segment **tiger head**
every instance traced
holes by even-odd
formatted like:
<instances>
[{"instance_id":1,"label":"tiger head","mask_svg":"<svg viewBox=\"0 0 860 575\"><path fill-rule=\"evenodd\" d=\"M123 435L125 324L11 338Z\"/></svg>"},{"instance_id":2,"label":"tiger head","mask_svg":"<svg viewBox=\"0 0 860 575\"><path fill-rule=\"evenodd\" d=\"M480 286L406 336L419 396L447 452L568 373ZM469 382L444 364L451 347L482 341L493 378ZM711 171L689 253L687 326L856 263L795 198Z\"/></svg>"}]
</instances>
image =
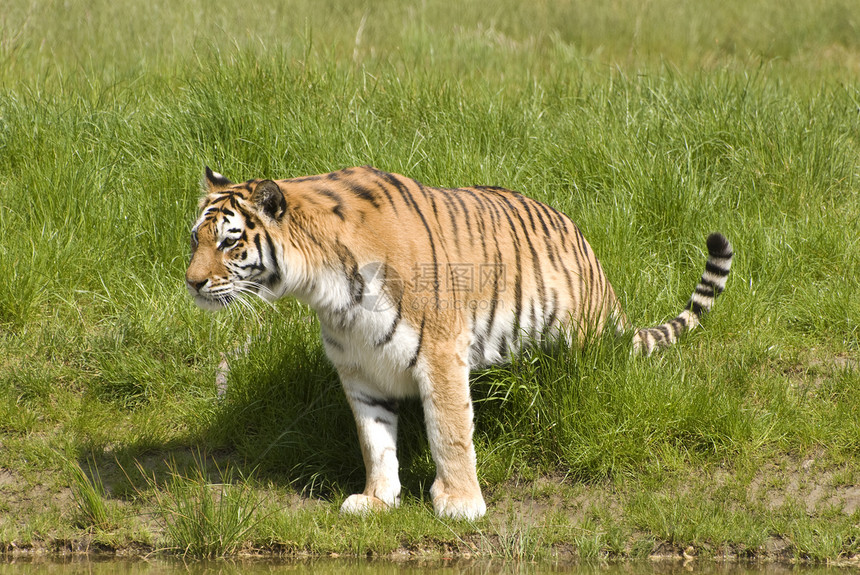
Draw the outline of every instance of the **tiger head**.
<instances>
[{"instance_id":1,"label":"tiger head","mask_svg":"<svg viewBox=\"0 0 860 575\"><path fill-rule=\"evenodd\" d=\"M277 229L287 210L286 200L278 184L271 180L253 181L237 184L206 167L204 181L204 195L200 202L199 216L191 231L191 260L185 275L186 285L196 304L204 309L217 310L229 304L244 294L254 294L269 300L278 297L282 278L280 248L271 233Z\"/></svg>"}]
</instances>

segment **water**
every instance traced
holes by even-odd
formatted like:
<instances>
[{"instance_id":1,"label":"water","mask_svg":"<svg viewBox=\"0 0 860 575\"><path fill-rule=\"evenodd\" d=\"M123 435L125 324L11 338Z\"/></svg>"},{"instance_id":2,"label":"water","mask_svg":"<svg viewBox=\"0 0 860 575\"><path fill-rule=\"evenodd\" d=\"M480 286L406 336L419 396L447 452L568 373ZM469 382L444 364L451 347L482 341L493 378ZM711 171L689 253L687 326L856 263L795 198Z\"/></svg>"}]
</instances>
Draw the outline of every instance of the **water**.
<instances>
[{"instance_id":1,"label":"water","mask_svg":"<svg viewBox=\"0 0 860 575\"><path fill-rule=\"evenodd\" d=\"M239 575L322 575L348 573L363 575L466 575L514 574L519 575L563 574L580 575L833 575L848 574L856 571L833 568L800 568L783 565L749 566L735 564L723 565L707 563L686 565L679 562L657 563L629 563L617 565L560 565L549 563L521 563L497 561L460 560L454 561L419 561L397 562L381 560L319 560L280 562L251 561L185 562L175 560L99 561L73 559L66 562L43 560L20 560L0 564L0 575Z\"/></svg>"}]
</instances>

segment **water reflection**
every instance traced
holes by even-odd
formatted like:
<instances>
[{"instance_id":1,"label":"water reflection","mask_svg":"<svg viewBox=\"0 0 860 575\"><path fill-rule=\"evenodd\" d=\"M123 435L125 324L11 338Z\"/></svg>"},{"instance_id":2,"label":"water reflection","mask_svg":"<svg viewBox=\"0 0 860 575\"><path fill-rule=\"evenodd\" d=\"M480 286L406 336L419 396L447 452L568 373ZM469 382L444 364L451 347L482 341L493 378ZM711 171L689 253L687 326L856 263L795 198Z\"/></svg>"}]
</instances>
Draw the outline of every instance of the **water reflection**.
<instances>
[{"instance_id":1,"label":"water reflection","mask_svg":"<svg viewBox=\"0 0 860 575\"><path fill-rule=\"evenodd\" d=\"M0 575L246 575L324 575L346 573L362 575L417 575L421 574L444 575L486 575L499 573L517 575L536 575L560 573L579 575L838 575L844 571L833 568L801 568L777 565L757 566L704 564L658 563L632 563L617 565L561 565L549 563L522 563L470 560L446 561L414 561L396 562L380 560L357 561L329 560L278 562L239 562L221 561L217 562L145 561L94 561L76 560L65 562L38 560L20 560L0 564Z\"/></svg>"}]
</instances>

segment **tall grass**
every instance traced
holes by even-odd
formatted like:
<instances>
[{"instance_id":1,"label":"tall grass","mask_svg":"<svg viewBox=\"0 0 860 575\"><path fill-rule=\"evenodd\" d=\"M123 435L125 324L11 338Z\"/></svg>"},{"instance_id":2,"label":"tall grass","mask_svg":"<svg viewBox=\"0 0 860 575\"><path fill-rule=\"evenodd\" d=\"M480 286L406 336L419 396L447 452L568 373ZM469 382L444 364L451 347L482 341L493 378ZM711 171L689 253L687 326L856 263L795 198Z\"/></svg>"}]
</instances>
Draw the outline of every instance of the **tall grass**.
<instances>
[{"instance_id":1,"label":"tall grass","mask_svg":"<svg viewBox=\"0 0 860 575\"><path fill-rule=\"evenodd\" d=\"M71 492L79 513L78 523L83 527L95 527L101 529L109 529L115 524L115 514L110 508L106 500L105 488L97 471L90 467L90 474L85 473L78 462L69 462L68 467L71 484Z\"/></svg>"},{"instance_id":2,"label":"tall grass","mask_svg":"<svg viewBox=\"0 0 860 575\"><path fill-rule=\"evenodd\" d=\"M232 468L224 470L215 484L203 472L201 459L188 476L183 475L173 465L166 483L160 486L155 478L150 478L143 467L139 466L140 473L146 477L146 482L155 495L155 510L157 518L163 529L163 535L166 547L186 557L209 559L220 558L233 554L249 541L248 535L262 518L256 514L262 503L257 494L246 482L247 478L235 483Z\"/></svg>"},{"instance_id":3,"label":"tall grass","mask_svg":"<svg viewBox=\"0 0 860 575\"><path fill-rule=\"evenodd\" d=\"M860 113L856 78L860 57L856 0L783 4L773 1L594 3L450 2L255 2L253 10L234 2L11 2L0 13L0 437L0 467L41 475L62 465L55 453L78 451L132 459L202 444L297 492L334 499L360 488L363 474L350 412L322 350L311 311L293 301L212 316L195 309L182 289L202 166L209 165L234 179L289 177L367 163L436 185L491 184L519 190L570 214L591 242L634 325L652 325L680 311L703 268L705 235L715 229L728 234L738 254L726 292L701 328L663 355L630 359L624 341L597 341L583 349L540 350L473 377L479 473L490 493L509 478L549 474L588 484L683 472L711 465L729 469L753 467L770 457L818 452L832 462L852 461L858 453L860 313ZM411 403L402 414L401 457L406 493L422 500L433 474L419 406ZM223 352L230 360L228 390L221 400L214 384Z\"/></svg>"}]
</instances>

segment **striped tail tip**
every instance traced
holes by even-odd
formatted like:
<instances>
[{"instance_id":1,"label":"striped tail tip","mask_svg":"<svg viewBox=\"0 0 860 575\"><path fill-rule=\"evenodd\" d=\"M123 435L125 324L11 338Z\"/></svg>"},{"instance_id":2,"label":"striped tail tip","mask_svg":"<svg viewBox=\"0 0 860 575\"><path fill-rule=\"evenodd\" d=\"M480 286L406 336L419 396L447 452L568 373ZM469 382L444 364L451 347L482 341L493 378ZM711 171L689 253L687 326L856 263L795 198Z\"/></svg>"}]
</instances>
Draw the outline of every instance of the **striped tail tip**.
<instances>
[{"instance_id":1,"label":"striped tail tip","mask_svg":"<svg viewBox=\"0 0 860 575\"><path fill-rule=\"evenodd\" d=\"M681 334L692 330L698 325L703 314L710 311L717 296L724 291L733 256L732 246L725 236L719 233L713 233L708 236L706 243L709 255L704 272L685 308L679 315L670 321L655 327L639 329L633 337L633 352L648 355L658 348L666 347L676 342Z\"/></svg>"},{"instance_id":2,"label":"striped tail tip","mask_svg":"<svg viewBox=\"0 0 860 575\"><path fill-rule=\"evenodd\" d=\"M732 247L726 237L719 233L711 233L707 239L707 246L709 254L705 270L686 307L686 308L694 313L697 319L701 317L703 313L710 311L717 296L724 291L728 274L732 263L733 253Z\"/></svg>"}]
</instances>

